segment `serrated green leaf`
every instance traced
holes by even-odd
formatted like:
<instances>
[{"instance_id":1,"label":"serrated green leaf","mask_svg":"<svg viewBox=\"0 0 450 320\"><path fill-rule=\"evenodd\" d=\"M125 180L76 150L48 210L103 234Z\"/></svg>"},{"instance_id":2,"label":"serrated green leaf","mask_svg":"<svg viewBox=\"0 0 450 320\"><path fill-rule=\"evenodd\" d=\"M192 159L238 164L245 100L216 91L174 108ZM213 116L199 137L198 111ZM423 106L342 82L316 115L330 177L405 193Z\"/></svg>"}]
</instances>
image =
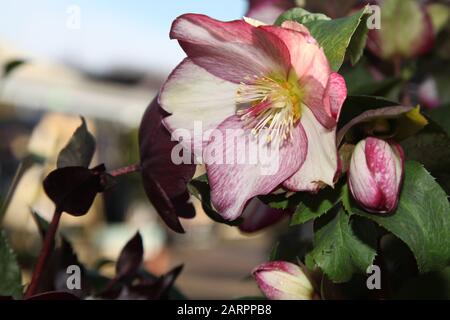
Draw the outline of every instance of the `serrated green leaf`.
<instances>
[{"instance_id":1,"label":"serrated green leaf","mask_svg":"<svg viewBox=\"0 0 450 320\"><path fill-rule=\"evenodd\" d=\"M357 62L361 56L367 39L367 28L366 21L368 17L366 9L360 11L351 16L333 20L327 19L327 17L322 15L312 14L302 9L293 9L288 11L279 17L276 24L281 25L284 21L289 20L295 21L305 25L309 30L311 34L323 48L333 70L338 71L344 61L345 56L348 55L353 65Z\"/></svg>"},{"instance_id":2,"label":"serrated green leaf","mask_svg":"<svg viewBox=\"0 0 450 320\"><path fill-rule=\"evenodd\" d=\"M295 207L299 203L299 199L297 197L293 196L287 197L287 193L283 193L279 194L275 194L263 195L258 197L263 203L275 209L286 209Z\"/></svg>"},{"instance_id":3,"label":"serrated green leaf","mask_svg":"<svg viewBox=\"0 0 450 320\"><path fill-rule=\"evenodd\" d=\"M435 180L425 169L421 164L413 161L408 161L405 166L405 179L400 198L398 207L395 213L389 216L384 216L366 213L362 210L353 202L352 207L352 212L365 217L374 221L387 230L391 232L407 244L415 256L420 272L424 273L441 269L450 263L450 206L446 194Z\"/></svg>"},{"instance_id":4,"label":"serrated green leaf","mask_svg":"<svg viewBox=\"0 0 450 320\"><path fill-rule=\"evenodd\" d=\"M295 21L299 23L303 24L314 21L321 20L331 20L331 18L330 18L324 14L318 13L312 13L302 8L296 7L298 8L293 8L285 12L281 15L278 18L275 23L275 25L281 26L283 22L288 21Z\"/></svg>"},{"instance_id":5,"label":"serrated green leaf","mask_svg":"<svg viewBox=\"0 0 450 320\"><path fill-rule=\"evenodd\" d=\"M314 239L314 248L308 255L306 261L309 269L314 262L333 282L341 283L349 281L354 273L365 273L368 266L372 265L376 254L375 248L376 244L376 231L372 225L356 220L362 224L358 226L359 233L365 235L369 241L365 242L358 238L353 229L349 217L342 208L332 220L316 231Z\"/></svg>"},{"instance_id":6,"label":"serrated green leaf","mask_svg":"<svg viewBox=\"0 0 450 320\"><path fill-rule=\"evenodd\" d=\"M77 129L72 136L70 140L66 146L62 149L58 156L57 161L57 168L71 167L76 166L88 167L93 157L95 150L96 143L95 139L88 129L86 123L85 119L81 117L82 124Z\"/></svg>"},{"instance_id":7,"label":"serrated green leaf","mask_svg":"<svg viewBox=\"0 0 450 320\"><path fill-rule=\"evenodd\" d=\"M21 271L14 254L9 244L3 231L0 231L0 296L12 296L16 298L20 298L22 296Z\"/></svg>"},{"instance_id":8,"label":"serrated green leaf","mask_svg":"<svg viewBox=\"0 0 450 320\"><path fill-rule=\"evenodd\" d=\"M304 223L317 218L328 212L331 209L341 200L342 194L342 185L337 185L335 189L329 188L320 191L320 193L313 195L305 193L301 193L299 196L300 203L291 219L291 226Z\"/></svg>"},{"instance_id":9,"label":"serrated green leaf","mask_svg":"<svg viewBox=\"0 0 450 320\"><path fill-rule=\"evenodd\" d=\"M433 173L438 172L449 172L450 160L450 138L447 134L433 131L426 128L426 129L404 141L401 144L405 152L406 158L410 160L414 160L423 164L427 169Z\"/></svg>"}]
</instances>

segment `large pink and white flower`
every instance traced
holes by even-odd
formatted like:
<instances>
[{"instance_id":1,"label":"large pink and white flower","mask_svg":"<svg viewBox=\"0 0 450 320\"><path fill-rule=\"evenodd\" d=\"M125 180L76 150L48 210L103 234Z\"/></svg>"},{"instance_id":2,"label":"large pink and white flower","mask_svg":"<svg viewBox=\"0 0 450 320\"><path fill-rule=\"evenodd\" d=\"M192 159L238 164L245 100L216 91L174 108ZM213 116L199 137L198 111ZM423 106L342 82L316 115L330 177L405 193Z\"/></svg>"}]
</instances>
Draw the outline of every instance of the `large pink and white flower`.
<instances>
[{"instance_id":1,"label":"large pink and white flower","mask_svg":"<svg viewBox=\"0 0 450 320\"><path fill-rule=\"evenodd\" d=\"M348 175L349 188L355 200L363 207L370 212L377 213L389 213L396 209L399 199L400 189L403 177L404 163L404 154L401 146L395 143L389 143L380 139L370 137L356 144L351 160Z\"/></svg>"},{"instance_id":2,"label":"large pink and white flower","mask_svg":"<svg viewBox=\"0 0 450 320\"><path fill-rule=\"evenodd\" d=\"M332 72L324 52L304 26L294 22L286 22L280 27L276 26L254 25L242 20L223 22L199 14L186 14L176 19L172 26L170 37L178 40L188 57L174 70L160 92L159 101L163 109L172 114L164 119L165 126L173 133L180 129L190 132L192 139L182 138L182 143L204 158L219 152L225 159L234 153L236 148L238 157L248 152L255 145L266 154L276 154L279 165L273 174L262 174L262 163L241 162L231 163L206 163L212 202L215 208L225 219L233 220L240 216L247 202L255 196L267 194L281 186L289 190L315 192L327 185L333 186L338 164L338 159L335 139L337 122L346 94L345 82L339 74ZM223 134L223 139L213 138L214 134L204 134L212 131ZM201 122L203 131L195 130L195 122ZM225 133L232 130L240 132L238 136Z\"/></svg>"}]
</instances>

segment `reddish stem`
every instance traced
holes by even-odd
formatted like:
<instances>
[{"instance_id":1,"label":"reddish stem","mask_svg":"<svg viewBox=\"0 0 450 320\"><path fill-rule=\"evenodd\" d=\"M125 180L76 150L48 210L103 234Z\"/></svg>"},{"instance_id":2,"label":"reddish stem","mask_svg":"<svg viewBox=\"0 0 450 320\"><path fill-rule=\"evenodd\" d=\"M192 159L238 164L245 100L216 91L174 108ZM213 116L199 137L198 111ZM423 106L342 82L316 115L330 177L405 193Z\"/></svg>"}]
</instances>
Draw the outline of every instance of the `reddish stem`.
<instances>
[{"instance_id":1,"label":"reddish stem","mask_svg":"<svg viewBox=\"0 0 450 320\"><path fill-rule=\"evenodd\" d=\"M128 166L113 170L114 171L109 172L110 175L114 177L118 177L124 175L140 171L141 169L141 165L139 164L134 164L129 166Z\"/></svg>"},{"instance_id":2,"label":"reddish stem","mask_svg":"<svg viewBox=\"0 0 450 320\"><path fill-rule=\"evenodd\" d=\"M25 298L28 298L36 294L39 287L39 283L43 272L52 251L54 247L55 238L62 212L58 210L55 210L53 217L45 236L43 246L42 246L38 261L34 270L30 284L25 294Z\"/></svg>"}]
</instances>

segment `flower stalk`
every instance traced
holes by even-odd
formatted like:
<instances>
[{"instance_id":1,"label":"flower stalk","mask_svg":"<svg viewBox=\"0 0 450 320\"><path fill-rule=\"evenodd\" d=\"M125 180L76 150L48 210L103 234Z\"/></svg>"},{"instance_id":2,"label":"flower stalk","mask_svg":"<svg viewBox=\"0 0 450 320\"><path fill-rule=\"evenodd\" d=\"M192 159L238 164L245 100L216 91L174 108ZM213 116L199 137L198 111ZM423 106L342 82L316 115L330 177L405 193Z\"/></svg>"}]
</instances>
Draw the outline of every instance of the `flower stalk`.
<instances>
[{"instance_id":1,"label":"flower stalk","mask_svg":"<svg viewBox=\"0 0 450 320\"><path fill-rule=\"evenodd\" d=\"M55 209L54 216L53 214L52 220L46 233L37 264L33 273L31 281L29 286L25 294L25 298L29 298L36 294L39 287L40 281L45 267L51 255L51 253L54 247L56 233L57 231L62 213L62 211Z\"/></svg>"}]
</instances>

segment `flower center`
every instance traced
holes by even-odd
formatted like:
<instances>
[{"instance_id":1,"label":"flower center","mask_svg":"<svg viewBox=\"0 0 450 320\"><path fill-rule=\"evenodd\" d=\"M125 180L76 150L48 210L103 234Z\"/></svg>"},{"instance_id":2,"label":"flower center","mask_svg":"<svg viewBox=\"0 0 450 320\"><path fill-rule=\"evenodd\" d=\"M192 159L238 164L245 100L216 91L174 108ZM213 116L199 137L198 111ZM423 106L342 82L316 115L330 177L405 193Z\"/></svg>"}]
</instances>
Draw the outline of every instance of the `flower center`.
<instances>
[{"instance_id":1,"label":"flower center","mask_svg":"<svg viewBox=\"0 0 450 320\"><path fill-rule=\"evenodd\" d=\"M257 76L247 79L247 83L241 83L237 93L236 103L247 105L244 109L237 110L237 113L245 123L245 127L252 129L252 133L257 136L264 131L268 142L274 141L281 142L292 137L292 130L301 117L302 94L302 90L298 82L298 78L294 70L291 70L287 78L278 78L274 76Z\"/></svg>"}]
</instances>

